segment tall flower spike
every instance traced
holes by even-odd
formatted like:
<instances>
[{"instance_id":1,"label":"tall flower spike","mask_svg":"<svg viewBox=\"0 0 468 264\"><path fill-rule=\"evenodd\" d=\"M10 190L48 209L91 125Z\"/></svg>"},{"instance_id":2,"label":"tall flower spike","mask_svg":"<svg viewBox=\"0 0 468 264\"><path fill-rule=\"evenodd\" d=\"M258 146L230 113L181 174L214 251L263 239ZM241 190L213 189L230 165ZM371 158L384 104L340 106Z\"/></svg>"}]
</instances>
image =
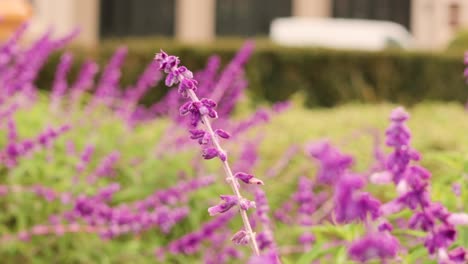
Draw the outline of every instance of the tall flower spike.
<instances>
[{"instance_id":1,"label":"tall flower spike","mask_svg":"<svg viewBox=\"0 0 468 264\"><path fill-rule=\"evenodd\" d=\"M210 120L218 117L216 110L216 102L207 98L199 99L195 92L197 89L198 82L193 77L192 72L185 67L180 65L180 61L178 57L169 55L162 50L156 54L154 59L159 65L159 69L167 74L165 84L169 87L179 83L178 93L184 98L188 98L189 101L181 106L179 110L181 115L189 115L192 127L196 127L201 123L206 128L203 130L191 130L191 139L199 140L205 136L205 134L209 136L209 143L204 140L200 142L210 146L205 147L203 151L203 158L210 159L217 157L222 161L223 168L226 174L227 181L235 195L230 195L221 196L223 203L213 207L208 210L211 216L227 211L234 206L239 206L239 211L244 225L243 229L255 255L259 255L259 248L246 211L247 209L255 206L255 204L242 197L239 188L240 186L237 181L228 162L228 156L219 143L219 138L228 138L229 134L223 130L214 130Z\"/></svg>"}]
</instances>

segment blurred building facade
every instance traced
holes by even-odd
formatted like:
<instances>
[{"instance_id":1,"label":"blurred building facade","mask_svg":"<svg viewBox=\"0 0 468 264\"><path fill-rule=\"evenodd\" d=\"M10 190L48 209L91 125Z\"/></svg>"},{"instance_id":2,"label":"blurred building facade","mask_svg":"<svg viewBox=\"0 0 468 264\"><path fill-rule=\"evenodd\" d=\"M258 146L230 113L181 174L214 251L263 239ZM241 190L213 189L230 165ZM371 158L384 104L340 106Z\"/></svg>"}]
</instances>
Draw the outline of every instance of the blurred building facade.
<instances>
[{"instance_id":1,"label":"blurred building facade","mask_svg":"<svg viewBox=\"0 0 468 264\"><path fill-rule=\"evenodd\" d=\"M457 31L468 26L468 0L140 0L136 1L120 0L30 0L33 11L33 34L39 34L51 25L59 35L72 30L78 25L82 31L78 42L89 45L95 45L101 38L112 37L160 35L169 37L173 36L185 42L209 42L217 36L267 36L270 23L274 18L291 16L306 17L335 17L386 20L397 22L406 27L414 36L417 47L431 49L443 48ZM0 0L0 2L14 0Z\"/></svg>"}]
</instances>

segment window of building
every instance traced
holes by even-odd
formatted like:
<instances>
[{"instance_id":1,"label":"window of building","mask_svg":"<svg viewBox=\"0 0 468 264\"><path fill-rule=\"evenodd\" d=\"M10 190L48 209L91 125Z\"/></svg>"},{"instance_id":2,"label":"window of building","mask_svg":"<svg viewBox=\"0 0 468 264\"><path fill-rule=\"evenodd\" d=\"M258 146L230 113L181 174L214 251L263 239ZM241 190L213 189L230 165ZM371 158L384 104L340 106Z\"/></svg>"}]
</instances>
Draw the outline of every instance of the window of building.
<instances>
[{"instance_id":1,"label":"window of building","mask_svg":"<svg viewBox=\"0 0 468 264\"><path fill-rule=\"evenodd\" d=\"M216 34L219 35L245 36L264 35L268 35L271 21L275 18L280 17L288 17L292 15L292 0L216 0Z\"/></svg>"},{"instance_id":2,"label":"window of building","mask_svg":"<svg viewBox=\"0 0 468 264\"><path fill-rule=\"evenodd\" d=\"M333 16L340 18L353 18L366 19L390 21L398 23L404 26L408 29L410 28L411 1L407 0L333 0Z\"/></svg>"},{"instance_id":3,"label":"window of building","mask_svg":"<svg viewBox=\"0 0 468 264\"><path fill-rule=\"evenodd\" d=\"M100 33L101 37L143 36L157 35L164 36L174 36L175 4L175 0L140 0L136 1L124 0L100 0Z\"/></svg>"},{"instance_id":4,"label":"window of building","mask_svg":"<svg viewBox=\"0 0 468 264\"><path fill-rule=\"evenodd\" d=\"M452 28L456 29L459 28L460 24L460 5L457 3L451 3L449 6L449 24Z\"/></svg>"}]
</instances>

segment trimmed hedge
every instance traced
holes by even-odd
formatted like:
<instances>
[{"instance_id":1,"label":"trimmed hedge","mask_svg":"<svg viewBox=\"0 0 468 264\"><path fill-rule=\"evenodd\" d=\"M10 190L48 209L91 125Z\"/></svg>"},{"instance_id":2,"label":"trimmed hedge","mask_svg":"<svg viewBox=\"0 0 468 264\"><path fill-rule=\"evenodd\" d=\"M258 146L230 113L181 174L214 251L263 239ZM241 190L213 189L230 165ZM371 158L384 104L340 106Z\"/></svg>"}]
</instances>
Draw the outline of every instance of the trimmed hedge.
<instances>
[{"instance_id":1,"label":"trimmed hedge","mask_svg":"<svg viewBox=\"0 0 468 264\"><path fill-rule=\"evenodd\" d=\"M363 102L376 102L387 101L410 105L425 100L453 101L464 102L468 97L468 90L463 75L463 58L457 55L391 51L377 52L340 51L306 48L288 48L280 47L258 40L257 48L247 67L247 75L250 82L249 91L254 100L281 101L301 90L306 96L306 105L311 106L331 106L352 101ZM230 60L242 42L238 40L224 41L202 46L185 46L166 40L123 40L106 41L96 50L73 50L80 62L86 57L92 57L103 65L117 47L126 44L130 49L123 74L122 83L125 85L133 82L151 60L156 52L161 48L182 58L184 64L193 69L201 69L210 55L215 54L220 55L224 64ZM49 87L59 56L55 54L41 74L39 82L40 87ZM166 89L160 86L144 100L148 102L153 101L165 94Z\"/></svg>"}]
</instances>

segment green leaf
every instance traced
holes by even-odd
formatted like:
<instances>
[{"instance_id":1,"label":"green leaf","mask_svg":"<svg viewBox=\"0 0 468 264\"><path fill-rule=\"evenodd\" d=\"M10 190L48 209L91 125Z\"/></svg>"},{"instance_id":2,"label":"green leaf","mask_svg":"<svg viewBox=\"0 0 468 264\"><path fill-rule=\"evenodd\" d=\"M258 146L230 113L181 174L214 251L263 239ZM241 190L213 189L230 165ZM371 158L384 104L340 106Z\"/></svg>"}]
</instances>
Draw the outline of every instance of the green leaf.
<instances>
[{"instance_id":1,"label":"green leaf","mask_svg":"<svg viewBox=\"0 0 468 264\"><path fill-rule=\"evenodd\" d=\"M336 245L326 248L323 247L328 244L330 243L328 242L321 242L323 243L316 244L314 245L312 250L306 253L298 260L297 264L309 264L313 261L327 254L331 253L341 246L337 245Z\"/></svg>"}]
</instances>

